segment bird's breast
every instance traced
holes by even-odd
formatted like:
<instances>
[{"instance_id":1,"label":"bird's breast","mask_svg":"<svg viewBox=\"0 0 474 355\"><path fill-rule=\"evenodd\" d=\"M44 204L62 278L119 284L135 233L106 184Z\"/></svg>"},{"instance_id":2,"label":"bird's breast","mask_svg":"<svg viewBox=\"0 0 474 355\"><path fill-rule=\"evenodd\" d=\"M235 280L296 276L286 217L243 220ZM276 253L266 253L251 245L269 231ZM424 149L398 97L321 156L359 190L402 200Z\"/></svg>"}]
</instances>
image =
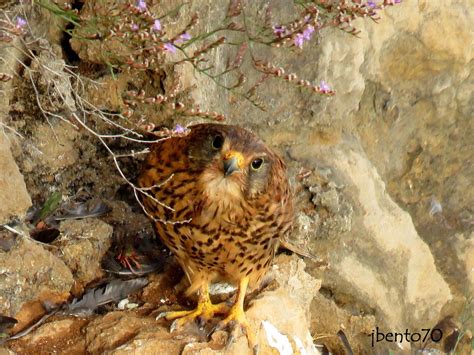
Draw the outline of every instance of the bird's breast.
<instances>
[{"instance_id":1,"label":"bird's breast","mask_svg":"<svg viewBox=\"0 0 474 355\"><path fill-rule=\"evenodd\" d=\"M200 218L211 220L219 218L234 220L236 217L245 213L245 199L241 187L240 181L232 177L225 177L220 173L211 170L202 174L200 178L197 186L200 191Z\"/></svg>"}]
</instances>

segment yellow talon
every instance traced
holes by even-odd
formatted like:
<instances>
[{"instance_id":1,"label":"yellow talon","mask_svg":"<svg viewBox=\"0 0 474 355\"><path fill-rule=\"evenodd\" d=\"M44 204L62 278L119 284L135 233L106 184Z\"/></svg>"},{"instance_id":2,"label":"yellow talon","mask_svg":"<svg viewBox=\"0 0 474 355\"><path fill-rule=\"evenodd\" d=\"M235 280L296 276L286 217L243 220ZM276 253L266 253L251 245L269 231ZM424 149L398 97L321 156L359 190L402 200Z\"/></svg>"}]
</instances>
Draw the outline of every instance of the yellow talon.
<instances>
[{"instance_id":1,"label":"yellow talon","mask_svg":"<svg viewBox=\"0 0 474 355\"><path fill-rule=\"evenodd\" d=\"M239 327L246 336L250 349L252 349L254 353L257 352L257 344L255 335L245 315L244 308L244 302L247 288L249 280L248 277L244 277L240 282L236 300L229 313L228 316L224 319L217 325L216 329L223 329L231 325L235 330L235 327Z\"/></svg>"},{"instance_id":2,"label":"yellow talon","mask_svg":"<svg viewBox=\"0 0 474 355\"><path fill-rule=\"evenodd\" d=\"M258 346L255 335L246 317L244 310L244 302L249 279L248 277L244 277L240 282L235 302L229 310L229 306L224 302L217 304L213 304L210 299L208 285L200 289L198 304L194 310L174 311L161 313L156 319L164 318L168 320L175 320L169 330L172 332L182 327L187 323L193 322L197 319L205 321L211 320L217 314L221 314L228 313L226 317L218 323L214 330L221 330L229 327L233 330L239 327L246 336L249 346L256 354L258 351ZM231 334L228 341L228 345L232 342L233 334Z\"/></svg>"},{"instance_id":3,"label":"yellow talon","mask_svg":"<svg viewBox=\"0 0 474 355\"><path fill-rule=\"evenodd\" d=\"M210 299L208 288L206 287L201 290L200 293L198 303L194 310L173 311L161 313L157 318L157 320L163 318L167 320L174 320L170 330L173 331L182 327L187 323L194 322L197 318L206 321L212 319L215 314L222 314L228 312L229 306L223 302L224 303L213 304Z\"/></svg>"}]
</instances>

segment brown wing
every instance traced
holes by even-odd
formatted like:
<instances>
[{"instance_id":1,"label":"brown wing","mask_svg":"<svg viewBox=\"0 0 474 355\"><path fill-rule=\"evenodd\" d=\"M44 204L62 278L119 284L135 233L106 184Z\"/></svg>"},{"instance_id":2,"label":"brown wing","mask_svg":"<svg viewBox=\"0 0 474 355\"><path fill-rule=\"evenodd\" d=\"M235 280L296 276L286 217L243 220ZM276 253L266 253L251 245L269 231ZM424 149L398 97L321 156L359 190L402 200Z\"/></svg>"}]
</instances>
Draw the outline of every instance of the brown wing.
<instances>
[{"instance_id":1,"label":"brown wing","mask_svg":"<svg viewBox=\"0 0 474 355\"><path fill-rule=\"evenodd\" d=\"M156 221L167 222L162 224L169 224L180 223L191 218L193 214L193 207L195 198L194 185L196 180L192 170L189 169L188 157L186 153L187 147L187 141L186 137L175 137L159 142L153 145L150 152L145 161L141 172L137 180L138 186L144 190L141 196L147 215Z\"/></svg>"}]
</instances>

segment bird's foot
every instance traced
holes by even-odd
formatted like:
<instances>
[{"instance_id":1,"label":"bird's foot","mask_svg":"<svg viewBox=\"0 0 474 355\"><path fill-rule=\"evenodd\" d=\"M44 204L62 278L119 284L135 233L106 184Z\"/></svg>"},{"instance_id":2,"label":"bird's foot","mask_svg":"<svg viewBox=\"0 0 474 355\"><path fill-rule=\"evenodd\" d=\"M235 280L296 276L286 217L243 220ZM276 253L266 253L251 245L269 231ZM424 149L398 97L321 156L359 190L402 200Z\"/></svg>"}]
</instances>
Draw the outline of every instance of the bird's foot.
<instances>
[{"instance_id":1,"label":"bird's foot","mask_svg":"<svg viewBox=\"0 0 474 355\"><path fill-rule=\"evenodd\" d=\"M229 306L225 302L214 304L209 300L207 301L198 303L197 307L193 310L176 311L164 312L157 316L157 320L163 318L167 320L174 320L170 328L171 333L172 332L183 327L185 324L193 322L197 320L202 324L207 321L213 318L217 314L223 314L229 312Z\"/></svg>"},{"instance_id":2,"label":"bird's foot","mask_svg":"<svg viewBox=\"0 0 474 355\"><path fill-rule=\"evenodd\" d=\"M141 269L141 265L139 260L139 256L133 248L125 247L116 257L116 258L120 263L124 267L132 271L133 273L134 269L133 264L137 269Z\"/></svg>"},{"instance_id":3,"label":"bird's foot","mask_svg":"<svg viewBox=\"0 0 474 355\"><path fill-rule=\"evenodd\" d=\"M227 317L218 323L218 324L213 331L222 330L227 328L231 330L228 341L228 345L234 340L235 336L235 331L240 328L241 332L246 335L247 340L249 346L252 350L254 354L258 354L258 344L256 340L256 337L246 317L242 306L234 305L231 309Z\"/></svg>"}]
</instances>

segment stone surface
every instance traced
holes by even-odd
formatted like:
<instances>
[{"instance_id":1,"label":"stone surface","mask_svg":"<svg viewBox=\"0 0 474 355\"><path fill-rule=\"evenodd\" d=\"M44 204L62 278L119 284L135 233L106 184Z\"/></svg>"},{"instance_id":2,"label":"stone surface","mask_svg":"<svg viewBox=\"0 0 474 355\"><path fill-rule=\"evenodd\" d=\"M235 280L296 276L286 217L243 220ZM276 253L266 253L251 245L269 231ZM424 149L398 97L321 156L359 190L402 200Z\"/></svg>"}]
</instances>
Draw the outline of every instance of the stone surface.
<instances>
[{"instance_id":1,"label":"stone surface","mask_svg":"<svg viewBox=\"0 0 474 355\"><path fill-rule=\"evenodd\" d=\"M313 271L317 274L324 275L324 286L332 290L336 301L347 303L345 308L360 309L375 316L376 325L385 329L416 329L436 324L442 308L452 297L449 287L437 270L433 257L426 243L419 237L409 215L397 206L386 192L384 183L360 147L352 147L349 143L334 147L309 149L305 146L294 147L290 154L297 159L306 160L313 159L331 166L334 180L343 181L344 188L340 191L341 199L351 201L353 208L352 224L350 231L338 235L335 239L318 237L316 232L311 243L313 252L327 255L330 267L322 272L317 269ZM313 308L313 313L317 312L317 308Z\"/></svg>"},{"instance_id":2,"label":"stone surface","mask_svg":"<svg viewBox=\"0 0 474 355\"><path fill-rule=\"evenodd\" d=\"M245 335L236 332L236 340L226 346L228 336L225 331L216 331L208 342L206 338L207 331L200 330L197 326L192 324L177 332L169 333L169 322L155 320L155 315L150 315L149 305L145 304L133 311L112 311L89 320L62 316L55 317L26 336L9 344L10 348L20 353L30 354L35 351L82 352L93 354L107 353L118 354L127 354L131 353L142 354L154 353L179 354L251 354ZM305 263L296 256L280 255L270 273L273 283L262 292L250 300L246 314L257 337L261 354L279 353L277 349L291 351L296 354L319 354L315 347L309 330L310 322L309 307L314 297L318 292L321 282L304 271ZM161 283L167 289L167 293L174 292L170 285Z\"/></svg>"},{"instance_id":3,"label":"stone surface","mask_svg":"<svg viewBox=\"0 0 474 355\"><path fill-rule=\"evenodd\" d=\"M259 348L262 354L282 353L309 354L319 354L313 343L309 328L310 317L309 308L312 300L317 293L321 284L320 280L315 279L305 272L305 263L296 256L289 257L282 254L276 261L270 273L280 286L275 290L264 291L250 302L246 314L253 330L257 336ZM194 343L184 346L183 354L252 354L245 336L240 334L232 344L227 345L225 349L214 350L212 345L204 343ZM213 341L217 343L222 342L217 333Z\"/></svg>"},{"instance_id":4,"label":"stone surface","mask_svg":"<svg viewBox=\"0 0 474 355\"><path fill-rule=\"evenodd\" d=\"M280 338L286 340L297 354L300 347L304 348L307 354L319 354L314 347L309 329L308 311L313 298L317 293L320 286L320 281L315 279L304 271L305 265L303 261L294 256L290 257L281 255L270 273L279 285L276 289L262 292L258 297L251 301L246 313L251 325L258 337L261 352L265 354L276 352L269 345L269 335L262 324L266 323L278 330ZM93 353L99 351L115 348L114 354L159 352L164 351L169 354L251 354L246 338L243 334L238 335L234 342L223 349L227 336L224 332L218 332L213 335L210 342L204 341L202 332L197 330L174 334L170 334L167 326L157 325L154 320L138 318L116 312L110 313L101 319L93 322L87 327L88 351Z\"/></svg>"},{"instance_id":5,"label":"stone surface","mask_svg":"<svg viewBox=\"0 0 474 355\"><path fill-rule=\"evenodd\" d=\"M31 205L31 200L29 195L23 178L14 159L10 150L11 146L11 141L17 138L12 128L8 126L7 117L7 107L9 106L12 94L12 80L0 83L0 202L0 224L9 222L12 217L18 216L22 216ZM15 58L21 57L19 50L13 47L7 49L3 49L0 64L0 73L14 76ZM17 40L13 43L18 45Z\"/></svg>"},{"instance_id":6,"label":"stone surface","mask_svg":"<svg viewBox=\"0 0 474 355\"><path fill-rule=\"evenodd\" d=\"M74 278L76 291L81 292L86 285L92 281L97 280L105 275L101 267L101 261L111 244L113 228L100 220L92 219L74 220L68 220L61 223L60 229L64 237L54 243L59 246L61 251L58 255L70 269Z\"/></svg>"},{"instance_id":7,"label":"stone surface","mask_svg":"<svg viewBox=\"0 0 474 355\"><path fill-rule=\"evenodd\" d=\"M23 216L28 208L31 206L31 200L26 188L24 180L16 164L10 151L10 145L7 136L0 132L0 202L0 223L8 223L12 217Z\"/></svg>"},{"instance_id":8,"label":"stone surface","mask_svg":"<svg viewBox=\"0 0 474 355\"><path fill-rule=\"evenodd\" d=\"M314 298L311 305L311 312L312 316L311 325L311 332L315 343L320 345L324 344L332 353L346 353L347 351L339 338L336 334L342 330L346 336L352 349L355 354L364 353L367 349L378 350L371 347L370 336L372 332L378 325L374 315L361 312L358 313L354 308L342 307L340 303L330 298L326 290L322 293L318 293ZM334 336L327 336L330 334Z\"/></svg>"},{"instance_id":9,"label":"stone surface","mask_svg":"<svg viewBox=\"0 0 474 355\"><path fill-rule=\"evenodd\" d=\"M146 331L151 327L155 326L156 322L151 318L146 318L146 319L122 312L111 312L91 322L86 329L85 333L86 347L88 352L93 353L101 353L105 351L109 351L121 346L131 340L135 338L140 331Z\"/></svg>"},{"instance_id":10,"label":"stone surface","mask_svg":"<svg viewBox=\"0 0 474 355\"><path fill-rule=\"evenodd\" d=\"M73 284L73 277L70 271L63 261L39 244L24 237L7 253L0 250L0 313L15 317L20 320L16 328L20 328L42 312L36 310L31 313L31 309L37 309L37 302L46 301L55 303L64 302L69 296L69 291Z\"/></svg>"},{"instance_id":11,"label":"stone surface","mask_svg":"<svg viewBox=\"0 0 474 355\"><path fill-rule=\"evenodd\" d=\"M9 349L2 346L1 348L0 346L0 355L14 355L15 353Z\"/></svg>"},{"instance_id":12,"label":"stone surface","mask_svg":"<svg viewBox=\"0 0 474 355\"><path fill-rule=\"evenodd\" d=\"M76 130L69 124L63 121L59 121L53 128L48 124L44 124L37 127L37 131L33 134L38 138L34 145L37 149L36 154L32 152L43 166L53 174L72 165L77 161L79 153L73 143L74 139L78 135Z\"/></svg>"},{"instance_id":13,"label":"stone surface","mask_svg":"<svg viewBox=\"0 0 474 355\"><path fill-rule=\"evenodd\" d=\"M83 353L85 350L85 342L83 337L81 337L81 329L88 321L76 318L65 318L49 322L38 328L31 333L11 343L10 346L16 353L27 354L50 353L58 352L65 353Z\"/></svg>"}]
</instances>

